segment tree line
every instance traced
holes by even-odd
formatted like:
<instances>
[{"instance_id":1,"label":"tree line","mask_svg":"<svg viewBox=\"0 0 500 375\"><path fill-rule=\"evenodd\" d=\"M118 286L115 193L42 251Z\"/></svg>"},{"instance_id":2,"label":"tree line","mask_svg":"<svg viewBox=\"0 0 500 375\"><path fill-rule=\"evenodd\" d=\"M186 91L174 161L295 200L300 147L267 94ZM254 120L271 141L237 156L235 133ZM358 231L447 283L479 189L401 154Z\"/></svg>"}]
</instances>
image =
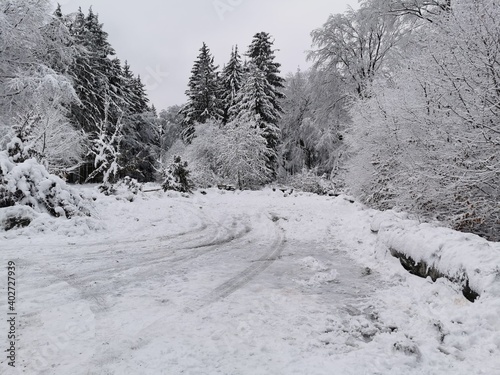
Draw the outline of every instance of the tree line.
<instances>
[{"instance_id":1,"label":"tree line","mask_svg":"<svg viewBox=\"0 0 500 375\"><path fill-rule=\"evenodd\" d=\"M179 111L182 141L173 150L189 160L191 167L197 169L196 177L199 185L210 185L223 180L238 184L241 188L260 184L271 181L275 176L278 164L278 148L280 137L279 121L283 112L280 102L284 95L282 91L284 80L280 75L280 64L275 61L272 38L267 32L255 34L243 61L237 46L233 48L228 62L220 72L208 47L204 42L194 63L186 92L188 101Z\"/></svg>"},{"instance_id":2,"label":"tree line","mask_svg":"<svg viewBox=\"0 0 500 375\"><path fill-rule=\"evenodd\" d=\"M345 103L349 118L341 134L344 138L337 181L372 207L381 209L396 208L411 212L426 220L436 219L450 223L454 228L498 240L500 231L499 149L500 141L500 54L500 4L491 0L364 0L358 9L330 16L324 26L312 32L314 50L309 54L318 69L338 80L337 88L350 98Z\"/></svg>"},{"instance_id":3,"label":"tree line","mask_svg":"<svg viewBox=\"0 0 500 375\"><path fill-rule=\"evenodd\" d=\"M134 75L127 62L123 63L117 58L97 15L91 8L86 14L80 9L71 15L63 15L60 5L52 14L50 2L45 0L10 0L1 3L2 19L0 25L0 124L2 149L13 136L22 141L27 156L36 157L50 172L62 175L73 175L83 183L86 177L101 179L108 173L107 177L114 179L127 175L143 180L152 180L159 146L155 109L150 104L139 76ZM88 164L92 172L90 176L78 176L79 168ZM112 164L119 167L112 174L109 168Z\"/></svg>"}]
</instances>

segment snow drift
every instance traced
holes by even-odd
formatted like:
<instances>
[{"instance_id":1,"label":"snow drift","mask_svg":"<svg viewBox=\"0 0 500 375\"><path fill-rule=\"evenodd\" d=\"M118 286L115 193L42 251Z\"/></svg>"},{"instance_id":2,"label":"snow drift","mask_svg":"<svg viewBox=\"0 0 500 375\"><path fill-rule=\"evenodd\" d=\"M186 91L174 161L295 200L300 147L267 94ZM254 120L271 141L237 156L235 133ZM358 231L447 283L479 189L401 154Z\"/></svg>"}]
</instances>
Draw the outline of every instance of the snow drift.
<instances>
[{"instance_id":1,"label":"snow drift","mask_svg":"<svg viewBox=\"0 0 500 375\"><path fill-rule=\"evenodd\" d=\"M500 296L500 243L490 242L476 235L463 233L447 228L405 219L385 212L375 216L371 228L373 232L378 232L379 243L387 250L400 259L402 264L406 267L421 269L420 275L425 277L430 276L434 279L440 277L444 277L461 285L465 294L469 293L468 288L471 294L468 298L476 295L490 294L494 296ZM415 273L419 273L416 269L412 269Z\"/></svg>"}]
</instances>

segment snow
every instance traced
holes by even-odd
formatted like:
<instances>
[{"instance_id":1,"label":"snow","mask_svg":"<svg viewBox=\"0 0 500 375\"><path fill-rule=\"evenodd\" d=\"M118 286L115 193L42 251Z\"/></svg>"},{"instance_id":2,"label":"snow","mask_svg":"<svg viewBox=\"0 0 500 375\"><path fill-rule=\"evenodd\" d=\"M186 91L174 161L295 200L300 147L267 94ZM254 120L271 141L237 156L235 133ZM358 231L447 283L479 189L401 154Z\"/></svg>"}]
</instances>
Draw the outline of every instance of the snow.
<instances>
[{"instance_id":1,"label":"snow","mask_svg":"<svg viewBox=\"0 0 500 375\"><path fill-rule=\"evenodd\" d=\"M388 248L393 249L406 255L418 262L423 261L439 270L443 274L453 277L465 273L473 290L482 295L487 295L491 294L496 298L500 297L500 244L489 242L473 234L460 233L450 229L436 226L428 223L420 223L416 221L399 219L395 214L391 217L384 213L379 216L386 216L386 221L380 221L379 217L373 221L379 221L379 241Z\"/></svg>"},{"instance_id":2,"label":"snow","mask_svg":"<svg viewBox=\"0 0 500 375\"><path fill-rule=\"evenodd\" d=\"M41 213L49 213L65 217L69 217L83 215L89 215L89 211L88 202L76 192L60 178L55 175L49 174L45 167L36 161L36 159L30 159L17 163L13 162L6 152L2 151L0 154L0 165L2 169L0 175L0 197L3 206L11 207L16 206L28 206ZM4 209L0 207L0 221L5 221Z\"/></svg>"},{"instance_id":3,"label":"snow","mask_svg":"<svg viewBox=\"0 0 500 375\"><path fill-rule=\"evenodd\" d=\"M89 188L81 188L83 195L94 197L95 218L51 218L40 212L30 227L0 233L0 262L5 266L10 259L17 263L18 351L16 369L8 368L5 357L0 357L1 373L46 374L379 374L498 374L500 366L500 299L497 293L499 280L493 278L499 246L476 237L410 221L404 215L385 213L381 220L380 214L344 197L328 197L296 192L286 197L270 189L256 192L222 192L212 188L190 196L174 192L138 193L133 202L114 196L105 196ZM475 304L465 300L458 286L443 278L435 282L408 274L388 250L394 246L408 254L426 260L442 245L437 267L451 271L460 265L470 274L471 282L483 291ZM6 312L6 298L0 299L0 311ZM6 319L0 319L0 332L6 332ZM46 231L37 230L46 221Z\"/></svg>"}]
</instances>

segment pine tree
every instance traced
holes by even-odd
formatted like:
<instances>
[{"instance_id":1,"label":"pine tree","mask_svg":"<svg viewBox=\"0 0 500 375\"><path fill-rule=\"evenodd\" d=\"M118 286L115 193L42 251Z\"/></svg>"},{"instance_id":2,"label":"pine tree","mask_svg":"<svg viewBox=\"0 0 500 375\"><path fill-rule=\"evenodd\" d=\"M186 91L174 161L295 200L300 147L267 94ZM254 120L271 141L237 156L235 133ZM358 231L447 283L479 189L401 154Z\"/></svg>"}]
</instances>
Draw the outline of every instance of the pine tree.
<instances>
[{"instance_id":1,"label":"pine tree","mask_svg":"<svg viewBox=\"0 0 500 375\"><path fill-rule=\"evenodd\" d=\"M121 166L117 178L127 175L142 181L149 181L153 179L157 143L155 139L154 124L155 119L149 115L148 97L145 90L145 86L139 76L135 76L126 61L123 68L119 59L111 59L115 53L108 40L108 34L103 30L103 26L99 21L98 16L90 9L86 17L80 9L76 14L71 25L72 34L82 49L70 70L80 102L71 107L71 117L73 122L78 125L92 138L104 136L110 137L115 131L118 126L122 127L121 131L122 137L117 163Z\"/></svg>"},{"instance_id":2,"label":"pine tree","mask_svg":"<svg viewBox=\"0 0 500 375\"><path fill-rule=\"evenodd\" d=\"M61 10L61 6L58 2L56 10L54 12L54 16L58 18L58 19L62 19L63 17L62 8Z\"/></svg>"},{"instance_id":3,"label":"pine tree","mask_svg":"<svg viewBox=\"0 0 500 375\"><path fill-rule=\"evenodd\" d=\"M224 113L223 122L226 123L230 120L231 107L232 109L236 103L236 99L239 91L243 83L243 67L241 62L241 58L238 52L238 48L237 46L232 50L230 59L228 63L224 68L221 76L222 94L221 96Z\"/></svg>"},{"instance_id":4,"label":"pine tree","mask_svg":"<svg viewBox=\"0 0 500 375\"><path fill-rule=\"evenodd\" d=\"M140 76L135 77L127 61L126 60L123 69L124 91L125 89L126 101L128 106L127 111L131 114L138 114L150 111L148 106L149 100L145 90L145 86L142 82Z\"/></svg>"},{"instance_id":5,"label":"pine tree","mask_svg":"<svg viewBox=\"0 0 500 375\"><path fill-rule=\"evenodd\" d=\"M246 75L244 84L237 95L236 102L230 112L231 117L237 122L252 122L262 129L263 135L267 142L267 145L272 155L271 160L275 160L276 156L276 150L280 132L277 123L280 117L273 104L276 98L272 87L267 80L264 72L251 62L247 67L248 71Z\"/></svg>"},{"instance_id":6,"label":"pine tree","mask_svg":"<svg viewBox=\"0 0 500 375\"><path fill-rule=\"evenodd\" d=\"M132 177L142 182L152 180L155 170L157 149L160 145L156 135L156 117L151 114L148 105L149 100L145 91L145 86L142 82L140 76L135 77L129 65L126 61L123 67L123 85L126 107L123 121L124 125L123 132L124 136L121 147L120 164L122 166L121 177L128 176Z\"/></svg>"},{"instance_id":7,"label":"pine tree","mask_svg":"<svg viewBox=\"0 0 500 375\"><path fill-rule=\"evenodd\" d=\"M139 113L144 113L149 111L149 105L148 107L149 99L146 94L145 85L141 79L139 74L132 82L132 89L135 95L136 99L136 103L134 103L134 109L133 107L134 112Z\"/></svg>"},{"instance_id":8,"label":"pine tree","mask_svg":"<svg viewBox=\"0 0 500 375\"><path fill-rule=\"evenodd\" d=\"M97 124L101 123L108 116L106 112L110 105L114 103L117 98L110 86L110 73L114 71L112 62L109 57L116 54L107 40L108 35L104 32L96 14L90 9L87 18L79 8L70 29L73 37L80 48L80 52L69 70L75 84L75 88L80 101L71 107L71 120L87 132L97 132Z\"/></svg>"},{"instance_id":9,"label":"pine tree","mask_svg":"<svg viewBox=\"0 0 500 375\"><path fill-rule=\"evenodd\" d=\"M281 64L274 62L275 56L272 48L273 44L271 37L268 33L262 32L255 35L246 55L250 58L250 62L257 66L262 71L265 73L265 77L272 88L274 100L273 101L273 105L277 113L283 112L282 111L278 100L284 98L284 94L280 90L284 88L285 79L279 76Z\"/></svg>"},{"instance_id":10,"label":"pine tree","mask_svg":"<svg viewBox=\"0 0 500 375\"><path fill-rule=\"evenodd\" d=\"M220 98L220 88L218 82L217 66L214 65L214 59L205 43L203 43L200 53L192 68L191 75L186 93L188 97L188 103L182 108L181 113L183 117L183 138L186 142L190 142L194 135L194 123L204 123L208 120L222 120L223 114Z\"/></svg>"},{"instance_id":11,"label":"pine tree","mask_svg":"<svg viewBox=\"0 0 500 375\"><path fill-rule=\"evenodd\" d=\"M270 149L269 167L275 169L277 149L280 134L278 124L282 111L279 101L285 95L279 90L284 87L284 79L279 76L280 70L279 71L280 64L275 62L274 50L272 48L273 43L268 33L262 32L256 34L248 50L247 55L250 59L246 67L247 73L246 82L241 93L238 97L237 109L233 112L244 117L251 116L263 131L264 136L266 139L268 148Z\"/></svg>"}]
</instances>

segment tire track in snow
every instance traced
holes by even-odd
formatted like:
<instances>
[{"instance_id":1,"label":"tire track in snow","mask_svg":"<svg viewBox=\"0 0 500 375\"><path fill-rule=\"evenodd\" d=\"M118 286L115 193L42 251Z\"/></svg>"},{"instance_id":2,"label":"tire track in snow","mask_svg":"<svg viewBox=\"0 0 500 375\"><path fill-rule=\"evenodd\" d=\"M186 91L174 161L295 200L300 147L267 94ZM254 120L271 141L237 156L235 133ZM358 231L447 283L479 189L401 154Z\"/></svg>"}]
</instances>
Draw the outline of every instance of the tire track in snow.
<instances>
[{"instance_id":1,"label":"tire track in snow","mask_svg":"<svg viewBox=\"0 0 500 375\"><path fill-rule=\"evenodd\" d=\"M185 312L195 312L202 309L207 306L225 298L243 287L268 268L274 261L278 259L282 252L286 242L284 230L279 225L272 217L271 215L267 215L270 221L274 221L273 230L273 234L274 238L268 250L258 259L251 261L251 265L213 290L206 297L187 306ZM140 341L145 340L149 343L157 336L156 327L164 317L144 327L137 335Z\"/></svg>"},{"instance_id":2,"label":"tire track in snow","mask_svg":"<svg viewBox=\"0 0 500 375\"><path fill-rule=\"evenodd\" d=\"M212 291L206 298L193 306L192 305L193 310L198 310L204 307L227 297L240 289L265 270L281 255L286 241L285 238L284 231L276 221L274 225L275 238L267 252L258 259L253 261L251 265L235 276L225 282Z\"/></svg>"},{"instance_id":3,"label":"tire track in snow","mask_svg":"<svg viewBox=\"0 0 500 375\"><path fill-rule=\"evenodd\" d=\"M115 263L120 255L114 254L105 258L99 257L83 259L73 259L63 258L65 264L60 263L57 269L53 267L45 267L45 272L65 283L70 287L77 290L80 297L90 303L95 314L109 310L106 298L110 292L152 275L163 275L165 270L207 254L219 249L224 249L223 245L232 243L245 237L252 229L248 221L238 217L231 217L227 220L232 220L233 226L227 226L204 214L205 225L210 231L200 238L206 241L190 247L173 250L187 254L173 255L171 251L166 253L157 249L153 251L132 253L128 253L131 257L127 259L120 258L120 263ZM95 261L97 268L90 264L82 273L82 263L84 261ZM102 265L102 260L108 260L107 264ZM161 254L152 257L147 255L157 254Z\"/></svg>"}]
</instances>

